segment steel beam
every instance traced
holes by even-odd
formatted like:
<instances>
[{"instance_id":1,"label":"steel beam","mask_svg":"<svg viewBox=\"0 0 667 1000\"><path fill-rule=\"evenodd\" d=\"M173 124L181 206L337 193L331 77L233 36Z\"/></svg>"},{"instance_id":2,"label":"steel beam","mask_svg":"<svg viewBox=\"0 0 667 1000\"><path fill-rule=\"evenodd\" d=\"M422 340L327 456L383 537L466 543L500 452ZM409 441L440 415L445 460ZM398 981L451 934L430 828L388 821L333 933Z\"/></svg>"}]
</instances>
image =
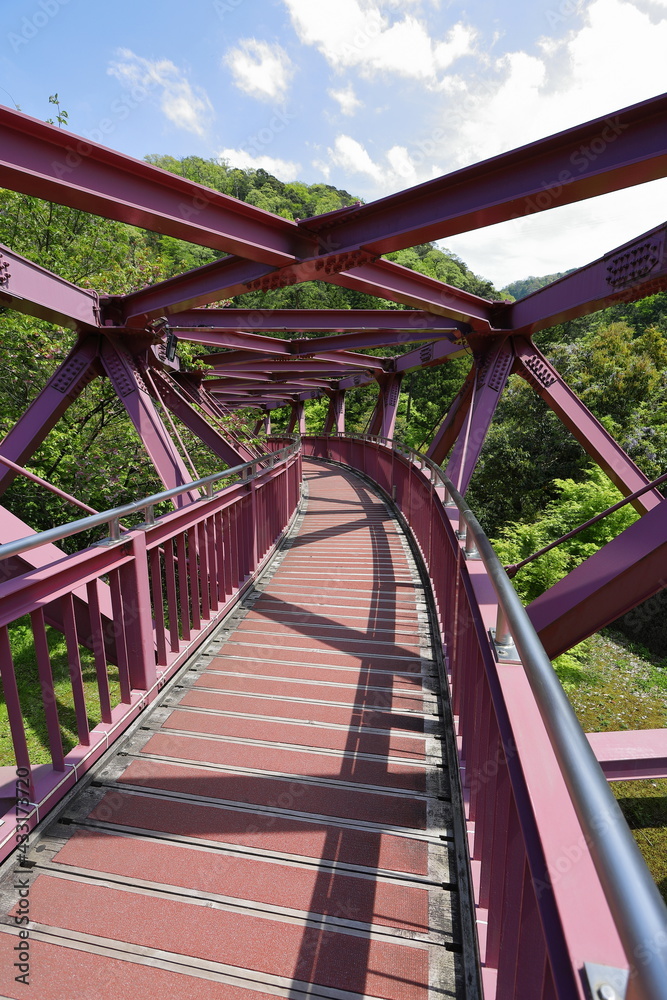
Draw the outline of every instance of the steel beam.
<instances>
[{"instance_id":1,"label":"steel beam","mask_svg":"<svg viewBox=\"0 0 667 1000\"><path fill-rule=\"evenodd\" d=\"M24 465L39 447L67 409L94 377L99 374L99 337L91 336L75 346L0 445L2 455L19 465ZM18 473L7 466L0 466L0 496L7 488Z\"/></svg>"},{"instance_id":2,"label":"steel beam","mask_svg":"<svg viewBox=\"0 0 667 1000\"><path fill-rule=\"evenodd\" d=\"M160 478L167 489L183 485L192 481L192 477L175 447L155 408L145 381L136 361L121 345L110 338L105 338L101 351L101 358L104 369L128 413L143 444L151 459ZM175 503L179 506L187 502L188 498L193 501L200 497L197 491L176 497Z\"/></svg>"},{"instance_id":3,"label":"steel beam","mask_svg":"<svg viewBox=\"0 0 667 1000\"><path fill-rule=\"evenodd\" d=\"M173 377L178 385L180 390L191 402L197 406L224 431L225 438L229 440L241 456L243 462L250 461L257 457L256 451L249 445L241 441L225 425L226 414L224 408L216 398L211 394L203 383L201 377L193 373L183 372L176 372Z\"/></svg>"},{"instance_id":4,"label":"steel beam","mask_svg":"<svg viewBox=\"0 0 667 1000\"><path fill-rule=\"evenodd\" d=\"M305 412L304 401L296 401L291 403L291 411L287 429L287 433L294 433L295 431L300 435L305 435L306 431Z\"/></svg>"},{"instance_id":5,"label":"steel beam","mask_svg":"<svg viewBox=\"0 0 667 1000\"><path fill-rule=\"evenodd\" d=\"M152 370L150 374L152 383L162 403L173 413L215 454L224 462L231 466L241 464L248 460L246 456L228 441L203 417L196 410L179 390L179 387L164 375L156 370Z\"/></svg>"},{"instance_id":6,"label":"steel beam","mask_svg":"<svg viewBox=\"0 0 667 1000\"><path fill-rule=\"evenodd\" d=\"M277 375L286 372L331 372L332 376L344 374L346 370L371 370L384 371L387 363L384 359L351 353L332 353L293 357L289 354L274 356L269 359L259 360L246 352L230 352L228 353L206 355L200 359L206 364L214 366L217 372L236 370L266 372Z\"/></svg>"},{"instance_id":7,"label":"steel beam","mask_svg":"<svg viewBox=\"0 0 667 1000\"><path fill-rule=\"evenodd\" d=\"M573 435L623 494L627 496L648 483L648 479L564 381L558 372L535 346L532 342L522 337L513 338L516 357L516 370L550 406ZM655 488L632 503L635 508L642 514L660 504L663 498Z\"/></svg>"},{"instance_id":8,"label":"steel beam","mask_svg":"<svg viewBox=\"0 0 667 1000\"><path fill-rule=\"evenodd\" d=\"M469 350L464 342L454 343L442 339L442 341L427 343L416 349L406 354L397 356L394 363L397 372L404 372L418 370L439 365L448 360L460 356Z\"/></svg>"},{"instance_id":9,"label":"steel beam","mask_svg":"<svg viewBox=\"0 0 667 1000\"><path fill-rule=\"evenodd\" d=\"M483 298L461 290L387 260L357 259L352 254L339 260L334 253L327 268L328 258L324 256L317 260L323 267L314 274L309 262L304 262L301 271L273 269L265 265L235 257L226 258L128 295L103 299L104 313L109 321L125 327L143 328L150 319L177 314L208 303L258 290L270 290L314 278L395 302L448 319L463 332L467 331L469 322L482 332L489 330L494 314L494 304Z\"/></svg>"},{"instance_id":10,"label":"steel beam","mask_svg":"<svg viewBox=\"0 0 667 1000\"><path fill-rule=\"evenodd\" d=\"M424 339L433 339L437 334L450 332L453 327L440 317L422 310L370 309L251 309L226 308L222 309L195 309L170 316L169 325L181 335L181 331L239 331L255 334L263 332L282 333L364 333L375 331L414 333L427 330L430 335Z\"/></svg>"},{"instance_id":11,"label":"steel beam","mask_svg":"<svg viewBox=\"0 0 667 1000\"><path fill-rule=\"evenodd\" d=\"M329 393L329 405L322 432L323 434L339 433L343 434L345 431L345 392L342 390L337 390Z\"/></svg>"},{"instance_id":12,"label":"steel beam","mask_svg":"<svg viewBox=\"0 0 667 1000\"><path fill-rule=\"evenodd\" d=\"M375 407L369 425L369 433L385 438L392 439L393 435L400 396L400 390L403 374L392 374L377 379L380 389Z\"/></svg>"},{"instance_id":13,"label":"steel beam","mask_svg":"<svg viewBox=\"0 0 667 1000\"><path fill-rule=\"evenodd\" d=\"M96 292L80 288L0 244L0 306L10 308L18 312L45 320L58 325L71 328L82 327L97 328L99 321L99 299Z\"/></svg>"},{"instance_id":14,"label":"steel beam","mask_svg":"<svg viewBox=\"0 0 667 1000\"><path fill-rule=\"evenodd\" d=\"M598 260L573 272L516 302L508 304L505 324L516 332L529 334L559 323L597 311L618 302L631 302L665 290L667 286L667 224L663 224L607 254Z\"/></svg>"},{"instance_id":15,"label":"steel beam","mask_svg":"<svg viewBox=\"0 0 667 1000\"><path fill-rule=\"evenodd\" d=\"M339 222L313 219L301 223L309 232L326 234L331 246L361 246L380 254L522 217L663 177L667 172L667 95L662 95L518 148L364 206L344 215Z\"/></svg>"},{"instance_id":16,"label":"steel beam","mask_svg":"<svg viewBox=\"0 0 667 1000\"><path fill-rule=\"evenodd\" d=\"M248 259L280 266L307 255L318 245L317 237L304 232L295 223L190 181L178 175L147 164L5 107L0 107L0 124L3 140L0 162L0 185L14 190L222 251L241 254Z\"/></svg>"},{"instance_id":17,"label":"steel beam","mask_svg":"<svg viewBox=\"0 0 667 1000\"><path fill-rule=\"evenodd\" d=\"M475 362L475 377L472 404L469 408L467 418L460 430L451 456L446 469L446 474L461 494L465 494L478 460L497 406L512 368L514 354L511 342L506 339L490 346Z\"/></svg>"},{"instance_id":18,"label":"steel beam","mask_svg":"<svg viewBox=\"0 0 667 1000\"><path fill-rule=\"evenodd\" d=\"M476 376L476 369L473 365L461 388L450 405L431 442L426 454L430 459L441 466L454 444L460 432L469 410Z\"/></svg>"},{"instance_id":19,"label":"steel beam","mask_svg":"<svg viewBox=\"0 0 667 1000\"><path fill-rule=\"evenodd\" d=\"M528 613L550 658L554 658L632 609L666 586L665 567L667 559L667 500L651 509L619 535L574 569L528 606Z\"/></svg>"}]
</instances>

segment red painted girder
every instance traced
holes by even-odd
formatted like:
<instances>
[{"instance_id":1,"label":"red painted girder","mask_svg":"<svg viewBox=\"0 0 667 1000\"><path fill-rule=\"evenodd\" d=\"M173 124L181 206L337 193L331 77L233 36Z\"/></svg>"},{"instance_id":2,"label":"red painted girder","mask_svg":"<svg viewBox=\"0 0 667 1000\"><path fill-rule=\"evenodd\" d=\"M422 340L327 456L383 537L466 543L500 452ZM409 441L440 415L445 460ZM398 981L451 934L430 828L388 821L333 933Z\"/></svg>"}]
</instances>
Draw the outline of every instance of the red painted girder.
<instances>
[{"instance_id":1,"label":"red painted girder","mask_svg":"<svg viewBox=\"0 0 667 1000\"><path fill-rule=\"evenodd\" d=\"M150 371L151 381L147 382L152 395L153 386L160 401L180 419L210 450L231 467L248 461L246 453L242 453L221 435L218 430L191 405L176 383L157 370Z\"/></svg>"},{"instance_id":2,"label":"red painted girder","mask_svg":"<svg viewBox=\"0 0 667 1000\"><path fill-rule=\"evenodd\" d=\"M514 354L511 341L507 338L500 342L492 342L482 356L477 359L475 365L476 375L472 403L465 421L459 433L446 469L446 474L461 494L465 495L475 469L496 409L512 368Z\"/></svg>"},{"instance_id":3,"label":"red painted girder","mask_svg":"<svg viewBox=\"0 0 667 1000\"><path fill-rule=\"evenodd\" d=\"M663 501L640 518L529 605L527 611L550 658L554 658L661 590L665 584L665 562L667 558L667 501Z\"/></svg>"},{"instance_id":4,"label":"red painted girder","mask_svg":"<svg viewBox=\"0 0 667 1000\"><path fill-rule=\"evenodd\" d=\"M504 323L516 332L529 333L602 309L616 302L630 302L664 290L667 286L667 255L665 251L667 224L664 224L615 249L591 264L587 265L514 303L508 305Z\"/></svg>"},{"instance_id":5,"label":"red painted girder","mask_svg":"<svg viewBox=\"0 0 667 1000\"><path fill-rule=\"evenodd\" d=\"M274 377L281 377L284 373L305 372L311 372L324 373L333 377L343 375L349 371L363 370L367 371L376 370L381 372L386 369L387 365L367 364L362 361L351 361L340 358L335 360L314 358L299 358L280 360L273 358L260 361L241 359L226 365L222 360L224 354L219 361L213 362L210 355L207 364L213 364L215 372L228 372L233 375L242 372L262 372Z\"/></svg>"},{"instance_id":6,"label":"red painted girder","mask_svg":"<svg viewBox=\"0 0 667 1000\"><path fill-rule=\"evenodd\" d=\"M228 391L232 393L258 391L256 392L273 391L299 391L304 387L309 387L326 389L330 387L330 383L324 379L310 378L301 379L293 378L281 383L270 379L259 379L255 380L243 379L212 378L207 380L205 384L207 389Z\"/></svg>"},{"instance_id":7,"label":"red painted girder","mask_svg":"<svg viewBox=\"0 0 667 1000\"><path fill-rule=\"evenodd\" d=\"M472 390L476 377L476 370L474 365L469 372L463 384L449 407L436 432L426 453L428 457L438 464L442 464L453 446L460 432L469 410L472 398Z\"/></svg>"},{"instance_id":8,"label":"red painted girder","mask_svg":"<svg viewBox=\"0 0 667 1000\"><path fill-rule=\"evenodd\" d=\"M592 457L621 492L626 497L648 484L649 480L564 381L560 374L541 353L532 342L522 337L515 337L513 340L516 358L515 369L549 405L586 451ZM643 513L662 503L664 498L655 488L632 502L635 509Z\"/></svg>"},{"instance_id":9,"label":"red painted girder","mask_svg":"<svg viewBox=\"0 0 667 1000\"><path fill-rule=\"evenodd\" d=\"M3 138L0 160L0 184L11 189L222 251L241 254L248 259L279 266L312 253L318 240L299 229L297 224L143 162L88 141L76 135L0 106L0 126Z\"/></svg>"},{"instance_id":10,"label":"red painted girder","mask_svg":"<svg viewBox=\"0 0 667 1000\"><path fill-rule=\"evenodd\" d=\"M292 341L290 345L292 354L296 355L307 354L314 350L318 356L322 356L322 349L337 350L343 356L347 349L390 347L423 341L429 341L434 338L445 340L458 339L461 335L459 329L450 325L448 330L436 331L415 330L410 332L406 331L382 330L335 335L307 340ZM375 358L370 360L379 361Z\"/></svg>"},{"instance_id":11,"label":"red painted girder","mask_svg":"<svg viewBox=\"0 0 667 1000\"><path fill-rule=\"evenodd\" d=\"M348 269L342 273L330 276L323 276L322 280L353 290L362 292L403 304L417 310L423 310L456 321L453 325L469 323L481 331L489 330L495 313L495 305L488 300L452 286L388 260L380 259Z\"/></svg>"},{"instance_id":12,"label":"red painted girder","mask_svg":"<svg viewBox=\"0 0 667 1000\"><path fill-rule=\"evenodd\" d=\"M369 374L357 374L341 380L337 383L336 388L346 390L366 385L375 381L374 375Z\"/></svg>"},{"instance_id":13,"label":"red painted girder","mask_svg":"<svg viewBox=\"0 0 667 1000\"><path fill-rule=\"evenodd\" d=\"M99 351L99 336L89 336L73 348L42 390L3 440L0 449L3 455L19 465L23 465L28 461L72 403L95 376L100 373L98 357ZM15 471L3 465L0 469L0 496L16 476Z\"/></svg>"},{"instance_id":14,"label":"red painted girder","mask_svg":"<svg viewBox=\"0 0 667 1000\"><path fill-rule=\"evenodd\" d=\"M225 308L221 309L196 309L170 315L170 327L181 336L181 331L213 330L288 333L306 332L357 333L396 331L416 333L422 330L429 332L429 340L437 333L449 333L453 327L440 317L422 310L382 309L315 309L311 310L291 309L249 309Z\"/></svg>"},{"instance_id":15,"label":"red painted girder","mask_svg":"<svg viewBox=\"0 0 667 1000\"><path fill-rule=\"evenodd\" d=\"M286 363L303 365L307 362L320 362L332 366L359 367L371 369L384 370L389 360L348 351L324 352L314 351L293 353L289 348L289 342L279 341L282 346L280 351L276 350L266 356L265 360L261 360L255 352L239 351L212 354L200 356L200 360L206 364L227 367L241 366L247 370L251 369L281 371Z\"/></svg>"},{"instance_id":16,"label":"red painted girder","mask_svg":"<svg viewBox=\"0 0 667 1000\"><path fill-rule=\"evenodd\" d=\"M11 308L21 313L36 317L58 325L72 328L80 326L97 328L99 320L98 297L95 292L80 288L0 244L0 306Z\"/></svg>"},{"instance_id":17,"label":"red painted girder","mask_svg":"<svg viewBox=\"0 0 667 1000\"><path fill-rule=\"evenodd\" d=\"M667 173L667 95L662 95L518 148L353 210L337 222L306 220L300 225L338 247L361 246L379 254L477 229L660 178Z\"/></svg>"},{"instance_id":18,"label":"red painted girder","mask_svg":"<svg viewBox=\"0 0 667 1000\"><path fill-rule=\"evenodd\" d=\"M104 369L123 404L156 470L166 489L177 487L192 481L192 477L166 429L152 401L140 370L135 361L119 342L113 342L111 338L104 338L101 349L101 358ZM200 498L197 490L175 497L175 506L181 506L189 499L194 501Z\"/></svg>"},{"instance_id":19,"label":"red painted girder","mask_svg":"<svg viewBox=\"0 0 667 1000\"><path fill-rule=\"evenodd\" d=\"M280 287L315 278L380 297L451 319L454 327L471 322L481 331L489 330L495 306L487 300L386 260L354 264L351 256L344 272L333 268L329 274L326 269L327 257L319 258L324 268L313 275L310 261L304 261L299 278L294 271L286 272L232 256L215 262L123 297L114 297L104 301L106 317L115 324L137 328L143 327L149 319L174 314L226 298L244 294L258 287ZM337 268L336 255L331 256Z\"/></svg>"},{"instance_id":20,"label":"red painted girder","mask_svg":"<svg viewBox=\"0 0 667 1000\"><path fill-rule=\"evenodd\" d=\"M251 446L241 441L225 427L223 421L225 416L224 407L219 404L207 390L200 377L192 373L184 372L177 372L173 377L182 394L201 409L214 423L224 428L225 437L229 440L242 457L243 462L249 461L256 457L256 453Z\"/></svg>"},{"instance_id":21,"label":"red painted girder","mask_svg":"<svg viewBox=\"0 0 667 1000\"><path fill-rule=\"evenodd\" d=\"M377 435L383 438L392 438L394 430L400 396L401 383L403 378L403 374L393 374L383 376L378 379L380 389L374 410L369 423L369 433Z\"/></svg>"},{"instance_id":22,"label":"red painted girder","mask_svg":"<svg viewBox=\"0 0 667 1000\"><path fill-rule=\"evenodd\" d=\"M404 372L426 368L441 364L445 361L459 356L467 351L465 344L457 344L444 340L428 343L406 354L397 356L395 360L395 367L397 372Z\"/></svg>"},{"instance_id":23,"label":"red painted girder","mask_svg":"<svg viewBox=\"0 0 667 1000\"><path fill-rule=\"evenodd\" d=\"M604 773L608 780L627 780L667 777L667 729L662 729L591 733L585 734Z\"/></svg>"},{"instance_id":24,"label":"red painted girder","mask_svg":"<svg viewBox=\"0 0 667 1000\"><path fill-rule=\"evenodd\" d=\"M322 433L329 434L333 432L344 433L345 429L345 391L333 391L329 393L329 405L323 428ZM305 418L303 424L304 429L303 433L305 433Z\"/></svg>"}]
</instances>

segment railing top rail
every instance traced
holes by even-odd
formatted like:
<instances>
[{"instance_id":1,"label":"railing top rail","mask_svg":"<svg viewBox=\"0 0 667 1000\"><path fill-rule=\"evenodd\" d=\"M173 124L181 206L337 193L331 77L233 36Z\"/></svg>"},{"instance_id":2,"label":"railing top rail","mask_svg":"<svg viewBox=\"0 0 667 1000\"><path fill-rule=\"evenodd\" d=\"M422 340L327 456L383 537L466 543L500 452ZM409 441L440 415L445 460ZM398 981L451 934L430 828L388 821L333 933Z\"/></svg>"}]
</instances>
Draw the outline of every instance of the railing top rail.
<instances>
[{"instance_id":1,"label":"railing top rail","mask_svg":"<svg viewBox=\"0 0 667 1000\"><path fill-rule=\"evenodd\" d=\"M469 506L440 467L427 457L396 441L374 435L334 434L327 436L355 438L383 445L428 468L443 484L473 537L507 621L596 867L601 884L629 960L638 975L631 975L626 999L640 997L646 1000L664 1000L667 980L667 926L665 906L634 839L530 619L494 549Z\"/></svg>"},{"instance_id":2,"label":"railing top rail","mask_svg":"<svg viewBox=\"0 0 667 1000\"><path fill-rule=\"evenodd\" d=\"M212 487L215 483L240 475L247 479L255 475L258 466L267 463L272 467L290 457L298 451L300 446L300 439L298 435L286 434L280 436L292 439L290 444L274 452L269 452L252 460L199 479L102 512L82 518L21 538L0 545L0 560L13 556L48 543L54 543L71 536L93 528L116 522L121 518L146 510L163 501L177 497L197 489L207 489L206 499L212 496Z\"/></svg>"}]
</instances>

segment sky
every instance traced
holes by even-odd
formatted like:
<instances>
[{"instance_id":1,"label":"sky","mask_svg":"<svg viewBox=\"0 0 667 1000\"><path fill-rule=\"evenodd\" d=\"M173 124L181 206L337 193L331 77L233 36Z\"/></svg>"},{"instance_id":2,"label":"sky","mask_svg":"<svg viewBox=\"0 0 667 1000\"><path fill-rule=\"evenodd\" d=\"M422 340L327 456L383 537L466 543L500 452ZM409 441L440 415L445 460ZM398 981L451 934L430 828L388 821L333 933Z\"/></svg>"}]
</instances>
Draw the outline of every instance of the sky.
<instances>
[{"instance_id":1,"label":"sky","mask_svg":"<svg viewBox=\"0 0 667 1000\"><path fill-rule=\"evenodd\" d=\"M233 166L263 168L284 181L332 184L367 202L667 91L667 0L519 0L504 4L484 0L219 0L4 0L0 5L0 102L42 120L56 116L48 97L57 94L71 131L137 158L153 153L223 159ZM475 273L501 287L514 280L579 267L666 220L667 179L448 239L442 245L460 256Z\"/></svg>"}]
</instances>

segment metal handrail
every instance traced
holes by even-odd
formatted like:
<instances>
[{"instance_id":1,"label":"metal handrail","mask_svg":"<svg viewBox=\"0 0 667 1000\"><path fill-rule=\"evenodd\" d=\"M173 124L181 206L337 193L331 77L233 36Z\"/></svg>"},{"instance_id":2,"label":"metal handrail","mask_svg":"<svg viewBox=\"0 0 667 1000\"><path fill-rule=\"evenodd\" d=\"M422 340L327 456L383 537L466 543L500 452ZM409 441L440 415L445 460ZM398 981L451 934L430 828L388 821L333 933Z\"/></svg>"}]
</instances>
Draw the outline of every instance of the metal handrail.
<instances>
[{"instance_id":1,"label":"metal handrail","mask_svg":"<svg viewBox=\"0 0 667 1000\"><path fill-rule=\"evenodd\" d=\"M270 468L296 454L300 447L299 435L283 435L292 439L292 443L277 451L268 453L253 460L194 481L152 495L145 498L18 539L0 545L0 560L43 545L56 542L89 529L110 524L110 541L121 541L119 519L141 511L146 511L146 522L153 523L154 517L152 508L158 503L174 498L197 489L206 489L206 495L202 499L209 499L214 495L213 484L239 474L245 483L258 474L257 467L263 463L268 463Z\"/></svg>"},{"instance_id":2,"label":"metal handrail","mask_svg":"<svg viewBox=\"0 0 667 1000\"><path fill-rule=\"evenodd\" d=\"M457 507L467 530L471 534L498 598L499 616L507 623L534 696L584 834L603 890L631 967L627 997L640 996L646 1000L664 1000L667 980L667 910L613 794L529 617L489 540L469 506L440 467L427 457L398 442L375 435L327 435L354 438L381 444L430 469L432 483L438 478ZM638 973L635 979L632 973L633 964Z\"/></svg>"}]
</instances>

